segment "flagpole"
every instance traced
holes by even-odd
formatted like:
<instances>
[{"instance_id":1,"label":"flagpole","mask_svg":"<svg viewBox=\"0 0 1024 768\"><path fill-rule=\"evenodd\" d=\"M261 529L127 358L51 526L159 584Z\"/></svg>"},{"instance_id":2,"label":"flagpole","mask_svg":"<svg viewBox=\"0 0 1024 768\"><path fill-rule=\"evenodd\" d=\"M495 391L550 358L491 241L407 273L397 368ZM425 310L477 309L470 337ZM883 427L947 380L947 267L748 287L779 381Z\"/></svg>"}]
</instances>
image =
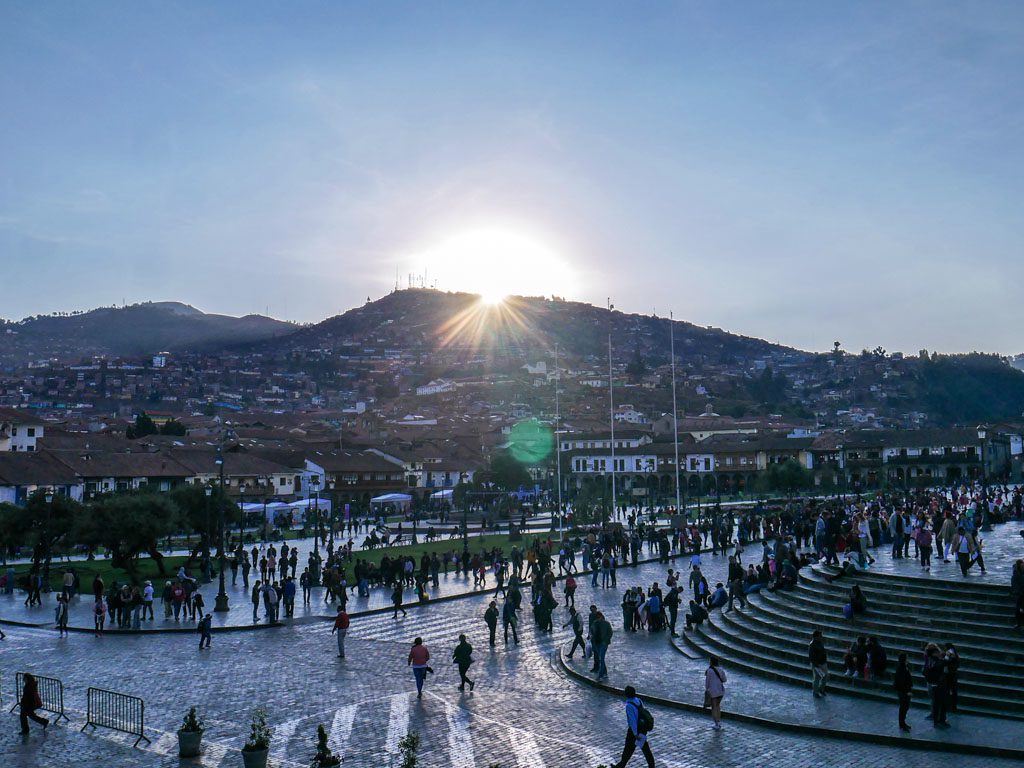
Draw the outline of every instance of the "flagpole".
<instances>
[{"instance_id":1,"label":"flagpole","mask_svg":"<svg viewBox=\"0 0 1024 768\"><path fill-rule=\"evenodd\" d=\"M611 485L612 507L612 518L615 514L617 497L616 492L616 482L615 467L616 461L615 442L613 380L612 361L612 319L611 314L613 307L608 297L609 321L608 348L609 390L610 422L611 446Z\"/></svg>"},{"instance_id":2,"label":"flagpole","mask_svg":"<svg viewBox=\"0 0 1024 768\"><path fill-rule=\"evenodd\" d=\"M559 396L560 374L558 364L558 346L556 342L555 347L555 400L556 412L555 417L556 461L556 470L558 487L557 492L557 502L558 506L557 510L559 525L560 542L564 541L562 506L562 494L560 464L560 447L561 443L560 434L560 419Z\"/></svg>"},{"instance_id":3,"label":"flagpole","mask_svg":"<svg viewBox=\"0 0 1024 768\"><path fill-rule=\"evenodd\" d=\"M674 350L674 316L670 311L670 348L671 360L672 392L674 435L675 471L676 514L686 514L681 508L680 499L680 482L679 459L678 430L678 415L676 385L676 364Z\"/></svg>"}]
</instances>

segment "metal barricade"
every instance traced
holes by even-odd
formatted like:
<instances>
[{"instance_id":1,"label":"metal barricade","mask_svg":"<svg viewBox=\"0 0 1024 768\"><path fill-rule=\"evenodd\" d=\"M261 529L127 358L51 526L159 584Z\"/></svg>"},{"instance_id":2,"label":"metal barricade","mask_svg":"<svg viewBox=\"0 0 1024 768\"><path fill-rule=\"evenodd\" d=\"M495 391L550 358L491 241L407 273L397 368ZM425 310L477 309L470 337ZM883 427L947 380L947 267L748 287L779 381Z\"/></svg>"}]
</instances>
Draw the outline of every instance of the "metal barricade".
<instances>
[{"instance_id":1,"label":"metal barricade","mask_svg":"<svg viewBox=\"0 0 1024 768\"><path fill-rule=\"evenodd\" d=\"M144 701L140 698L107 690L89 687L87 691L87 720L81 731L88 727L103 727L139 736L133 746L138 746L140 740L145 740L149 745L150 741L144 734Z\"/></svg>"},{"instance_id":2,"label":"metal barricade","mask_svg":"<svg viewBox=\"0 0 1024 768\"><path fill-rule=\"evenodd\" d=\"M33 675L36 681L41 704L38 708L51 713L57 716L55 722L59 722L61 718L70 721L64 711L64 695L63 684L59 679L37 675ZM16 677L16 694L14 703L9 711L14 712L20 705L24 689L24 672L17 672Z\"/></svg>"}]
</instances>

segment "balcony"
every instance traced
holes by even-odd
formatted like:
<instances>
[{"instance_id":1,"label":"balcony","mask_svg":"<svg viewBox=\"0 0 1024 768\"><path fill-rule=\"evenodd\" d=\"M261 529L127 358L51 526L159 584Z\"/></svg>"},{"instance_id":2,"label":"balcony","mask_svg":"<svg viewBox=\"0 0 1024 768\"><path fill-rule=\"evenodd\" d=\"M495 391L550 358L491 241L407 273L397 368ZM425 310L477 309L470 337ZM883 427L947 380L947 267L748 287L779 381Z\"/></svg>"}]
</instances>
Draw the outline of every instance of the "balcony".
<instances>
[{"instance_id":1,"label":"balcony","mask_svg":"<svg viewBox=\"0 0 1024 768\"><path fill-rule=\"evenodd\" d=\"M934 454L915 456L893 456L888 459L887 463L894 466L921 466L957 464L963 464L972 465L981 463L980 455L976 453L950 452L952 453Z\"/></svg>"}]
</instances>

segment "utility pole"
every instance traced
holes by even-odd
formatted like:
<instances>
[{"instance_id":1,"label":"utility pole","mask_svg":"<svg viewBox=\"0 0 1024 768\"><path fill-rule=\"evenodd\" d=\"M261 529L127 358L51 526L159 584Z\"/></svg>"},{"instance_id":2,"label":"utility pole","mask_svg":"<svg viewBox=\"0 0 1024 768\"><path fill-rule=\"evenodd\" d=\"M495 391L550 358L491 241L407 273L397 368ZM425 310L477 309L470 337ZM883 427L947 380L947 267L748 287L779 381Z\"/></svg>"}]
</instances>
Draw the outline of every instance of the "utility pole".
<instances>
[{"instance_id":1,"label":"utility pole","mask_svg":"<svg viewBox=\"0 0 1024 768\"><path fill-rule=\"evenodd\" d=\"M674 349L674 315L670 311L670 343L673 411L674 439L675 481L676 507L676 514L685 514L680 505L680 478L678 432L678 416L676 382L676 363Z\"/></svg>"},{"instance_id":2,"label":"utility pole","mask_svg":"<svg viewBox=\"0 0 1024 768\"><path fill-rule=\"evenodd\" d=\"M609 389L611 452L611 490L612 518L615 514L617 496L616 491L616 470L614 402L613 387L612 352L612 312L614 307L608 297L609 320L608 343Z\"/></svg>"}]
</instances>

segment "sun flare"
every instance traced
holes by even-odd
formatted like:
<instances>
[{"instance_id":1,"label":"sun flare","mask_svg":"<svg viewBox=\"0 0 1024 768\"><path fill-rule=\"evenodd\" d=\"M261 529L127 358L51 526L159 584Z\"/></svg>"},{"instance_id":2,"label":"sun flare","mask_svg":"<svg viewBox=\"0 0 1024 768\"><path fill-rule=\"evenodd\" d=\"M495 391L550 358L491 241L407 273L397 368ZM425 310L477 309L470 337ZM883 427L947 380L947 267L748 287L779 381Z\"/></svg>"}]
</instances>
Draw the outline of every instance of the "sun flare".
<instances>
[{"instance_id":1,"label":"sun flare","mask_svg":"<svg viewBox=\"0 0 1024 768\"><path fill-rule=\"evenodd\" d=\"M466 231L440 240L415 255L413 264L428 276L428 282L442 290L461 291L479 294L484 305L500 305L510 296L563 296L575 294L577 286L574 272L560 254L541 239L512 228L486 227Z\"/></svg>"}]
</instances>

